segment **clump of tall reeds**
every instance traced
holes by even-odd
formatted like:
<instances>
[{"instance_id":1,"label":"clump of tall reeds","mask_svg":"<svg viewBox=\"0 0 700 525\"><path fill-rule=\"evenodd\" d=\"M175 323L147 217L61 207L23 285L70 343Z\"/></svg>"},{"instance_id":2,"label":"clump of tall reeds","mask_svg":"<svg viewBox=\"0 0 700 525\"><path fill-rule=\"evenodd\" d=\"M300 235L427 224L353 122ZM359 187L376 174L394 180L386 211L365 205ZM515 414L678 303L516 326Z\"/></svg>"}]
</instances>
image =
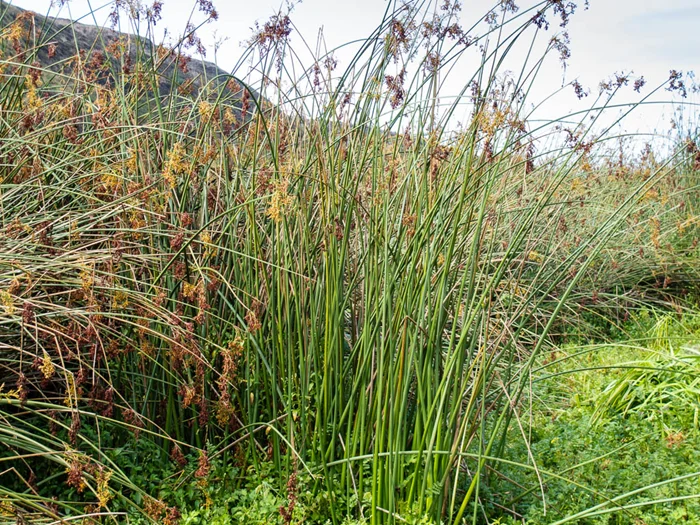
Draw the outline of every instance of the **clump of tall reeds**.
<instances>
[{"instance_id":1,"label":"clump of tall reeds","mask_svg":"<svg viewBox=\"0 0 700 525\"><path fill-rule=\"evenodd\" d=\"M561 150L542 152L524 111L532 64L522 64L522 74L507 76L498 68L517 42L536 41L554 16L564 27L576 6L553 0L519 11L513 2L503 2L468 31L459 24L459 4L447 1L435 7L411 2L394 4L344 72L331 56L319 57L300 79L291 77L290 20L281 13L257 29L248 52L256 65L253 73L183 79L189 65L182 46L198 43L192 25L180 45L170 49L125 37L99 43L110 51L108 60L99 49L59 64L34 61L51 44L51 20L37 38L37 19L25 14L1 30L3 59L0 164L0 346L2 350L0 443L15 480L3 495L16 512L109 514L113 497L138 498L153 519L175 519L178 510L144 496L91 436L108 430L115 441L152 440L182 466L189 450L200 456L193 478L206 483L211 457L253 465L268 460L291 481L304 470L329 497L328 516L336 523L348 514L388 523L425 517L432 522L480 521L483 488L498 465L509 426L516 425L531 361L566 326L575 325L600 302L626 307L643 299L636 286L669 275L658 268L688 272L683 258L648 259L646 249L663 249L671 227L697 229L687 173L662 162L648 162L631 176L599 163L595 152L605 136L574 135ZM440 86L451 64L474 51L479 61L454 104L440 105ZM52 502L41 481L20 485L49 461L78 492L74 503ZM650 236L632 249L617 242L632 220L648 220ZM471 106L469 123L452 132L448 126L465 100ZM668 175L679 183L673 192L654 195L655 183ZM567 35L552 38L546 49L567 58ZM675 225L677 199L684 201L690 222ZM291 502L279 519L294 520ZM138 20L156 21L153 9ZM598 189L609 183L616 193Z\"/></svg>"}]
</instances>

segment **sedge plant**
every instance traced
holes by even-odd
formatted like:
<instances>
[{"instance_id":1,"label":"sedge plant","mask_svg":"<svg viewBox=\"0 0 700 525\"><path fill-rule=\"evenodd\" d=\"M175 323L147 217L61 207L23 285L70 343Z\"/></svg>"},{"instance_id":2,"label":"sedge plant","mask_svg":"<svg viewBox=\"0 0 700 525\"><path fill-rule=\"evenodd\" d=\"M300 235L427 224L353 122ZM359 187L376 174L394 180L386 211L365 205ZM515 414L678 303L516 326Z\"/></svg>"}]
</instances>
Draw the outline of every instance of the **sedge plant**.
<instances>
[{"instance_id":1,"label":"sedge plant","mask_svg":"<svg viewBox=\"0 0 700 525\"><path fill-rule=\"evenodd\" d=\"M489 480L499 469L512 428L517 427L532 364L564 328L583 322L583 311L611 319L610 308L644 300L633 292L658 260L624 274L599 302L590 300L591 283L611 284L590 268L608 256L659 180L676 174L663 162L652 164L580 226L582 165L594 163L607 131L540 150L556 127L529 125L526 100L549 54L567 55L567 37L546 32L551 21L566 26L575 4L549 0L521 9L505 1L465 29L460 23L458 3L391 2L383 19L342 71L331 53L317 56L308 68L292 44L293 21L282 12L257 28L241 63L231 74L202 64L196 77L186 49L198 47L194 22L176 45L154 44L150 38L161 11L135 3L130 12L133 36L98 29L86 52L56 59L55 42L85 39L82 27L20 12L2 3L0 239L0 440L2 445L3 509L12 516L43 514L51 521L67 516L118 522L127 508L138 507L151 520L175 523L179 510L133 483L108 450L137 439L150 441L182 471L178 483L210 486L212 461L253 470L271 462L283 483L277 489L288 498L278 518L283 524L306 519L295 506L300 476L326 505L324 517L337 525L349 516L369 522L486 523ZM440 97L447 78L469 53L477 58L460 92L447 103ZM525 59L517 73L506 74L504 65L518 45L536 49L544 37L543 56ZM70 497L54 501L51 480L36 479L41 468L65 477ZM693 272L677 253L669 267L681 276ZM522 467L537 473L546 506L541 472L530 457ZM693 182L678 181L677 198L685 199ZM470 119L460 128L451 124L466 106ZM116 1L110 19L129 18ZM216 14L209 2L199 2L205 18Z\"/></svg>"}]
</instances>

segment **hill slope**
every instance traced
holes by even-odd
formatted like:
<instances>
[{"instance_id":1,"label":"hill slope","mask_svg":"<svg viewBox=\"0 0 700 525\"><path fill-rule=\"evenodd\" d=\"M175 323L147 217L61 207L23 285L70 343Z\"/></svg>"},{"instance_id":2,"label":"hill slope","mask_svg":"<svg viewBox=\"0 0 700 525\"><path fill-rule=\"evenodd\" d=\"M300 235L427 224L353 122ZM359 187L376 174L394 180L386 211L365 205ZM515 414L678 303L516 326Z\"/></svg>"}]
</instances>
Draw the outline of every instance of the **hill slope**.
<instances>
[{"instance_id":1,"label":"hill slope","mask_svg":"<svg viewBox=\"0 0 700 525\"><path fill-rule=\"evenodd\" d=\"M159 78L159 92L163 97L173 93L173 88L179 88L181 92L196 91L203 85L213 80L219 85L230 80L229 73L211 62L193 59L180 51L156 46L149 40L140 36L116 31L107 27L99 27L65 19L48 17L10 5L0 0L0 27L11 28L15 24L19 38L15 38L15 58L11 47L1 56L6 60L28 61L22 54L28 49L32 54L30 62L55 72L61 72L75 64L78 56L89 77L101 83L114 82L121 72L130 73L133 64L156 65ZM240 89L236 98L240 99L241 93ZM7 38L11 43L13 38Z\"/></svg>"}]
</instances>

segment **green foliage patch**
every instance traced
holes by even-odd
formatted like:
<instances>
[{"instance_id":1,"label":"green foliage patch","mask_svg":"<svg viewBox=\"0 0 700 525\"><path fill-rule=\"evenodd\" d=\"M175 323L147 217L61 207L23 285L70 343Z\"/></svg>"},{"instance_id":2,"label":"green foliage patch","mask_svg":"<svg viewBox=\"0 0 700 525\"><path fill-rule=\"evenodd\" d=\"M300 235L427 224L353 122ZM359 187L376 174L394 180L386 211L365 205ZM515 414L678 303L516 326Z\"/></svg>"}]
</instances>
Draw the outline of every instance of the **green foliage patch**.
<instances>
[{"instance_id":1,"label":"green foliage patch","mask_svg":"<svg viewBox=\"0 0 700 525\"><path fill-rule=\"evenodd\" d=\"M503 477L493 477L493 490L499 492L498 501L511 500L511 508L529 524L576 523L584 524L697 523L700 515L699 483L700 475L700 434L695 417L697 403L693 402L696 361L679 358L684 348L693 349L700 339L697 313L678 316L643 311L626 324L627 340L606 345L565 347L536 370L532 396L539 401L526 424L530 439L529 449L543 480L541 487L531 471L516 467L504 467ZM509 458L526 464L530 456L526 448L513 440ZM514 519L501 512L502 524ZM542 490L546 500L546 507L541 500Z\"/></svg>"}]
</instances>

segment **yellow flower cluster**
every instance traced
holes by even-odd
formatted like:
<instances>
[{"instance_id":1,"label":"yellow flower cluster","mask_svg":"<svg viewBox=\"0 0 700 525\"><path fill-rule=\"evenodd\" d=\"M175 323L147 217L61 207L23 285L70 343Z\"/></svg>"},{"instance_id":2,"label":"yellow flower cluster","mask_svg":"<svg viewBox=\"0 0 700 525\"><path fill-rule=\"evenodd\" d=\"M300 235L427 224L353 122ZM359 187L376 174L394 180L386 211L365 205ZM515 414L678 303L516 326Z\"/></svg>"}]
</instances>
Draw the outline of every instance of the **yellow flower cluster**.
<instances>
[{"instance_id":1,"label":"yellow flower cluster","mask_svg":"<svg viewBox=\"0 0 700 525\"><path fill-rule=\"evenodd\" d=\"M504 111L497 107L495 108L487 108L489 107L483 109L477 114L476 119L479 127L484 134L492 138L498 130L506 123L509 117L509 110Z\"/></svg>"},{"instance_id":2,"label":"yellow flower cluster","mask_svg":"<svg viewBox=\"0 0 700 525\"><path fill-rule=\"evenodd\" d=\"M654 247L658 250L661 246L660 240L661 234L661 223L659 217L653 217L649 220L651 233L650 234L650 239Z\"/></svg>"},{"instance_id":3,"label":"yellow flower cluster","mask_svg":"<svg viewBox=\"0 0 700 525\"><path fill-rule=\"evenodd\" d=\"M114 173L110 172L106 172L101 175L100 180L105 189L106 192L110 194L117 192L121 185L118 177Z\"/></svg>"},{"instance_id":4,"label":"yellow flower cluster","mask_svg":"<svg viewBox=\"0 0 700 525\"><path fill-rule=\"evenodd\" d=\"M212 119L215 109L216 111L216 106L206 101L201 101L198 107L198 111L200 116L204 121L208 121Z\"/></svg>"},{"instance_id":5,"label":"yellow flower cluster","mask_svg":"<svg viewBox=\"0 0 700 525\"><path fill-rule=\"evenodd\" d=\"M125 166L126 170L129 174L135 174L137 171L137 154L136 149L130 148L128 152L129 155L125 162Z\"/></svg>"},{"instance_id":6,"label":"yellow flower cluster","mask_svg":"<svg viewBox=\"0 0 700 525\"><path fill-rule=\"evenodd\" d=\"M226 107L223 119L225 124L230 125L235 125L237 124L237 120L235 115L231 109L230 107Z\"/></svg>"},{"instance_id":7,"label":"yellow flower cluster","mask_svg":"<svg viewBox=\"0 0 700 525\"><path fill-rule=\"evenodd\" d=\"M31 77L27 76L27 107L33 110L41 108L43 102L41 98L38 93L37 87L37 83L32 80Z\"/></svg>"},{"instance_id":8,"label":"yellow flower cluster","mask_svg":"<svg viewBox=\"0 0 700 525\"><path fill-rule=\"evenodd\" d=\"M17 513L15 506L6 498L2 498L0 501L0 516L7 517L16 517Z\"/></svg>"},{"instance_id":9,"label":"yellow flower cluster","mask_svg":"<svg viewBox=\"0 0 700 525\"><path fill-rule=\"evenodd\" d=\"M106 508L112 498L112 493L109 487L109 481L112 475L112 471L104 468L99 468L95 476L97 484L96 494L98 499L98 504L99 508Z\"/></svg>"},{"instance_id":10,"label":"yellow flower cluster","mask_svg":"<svg viewBox=\"0 0 700 525\"><path fill-rule=\"evenodd\" d=\"M124 309L128 307L129 303L129 298L126 292L122 291L123 290L119 290L115 292L112 302L112 309Z\"/></svg>"},{"instance_id":11,"label":"yellow flower cluster","mask_svg":"<svg viewBox=\"0 0 700 525\"><path fill-rule=\"evenodd\" d=\"M183 296L193 301L199 291L199 287L188 282L183 282Z\"/></svg>"},{"instance_id":12,"label":"yellow flower cluster","mask_svg":"<svg viewBox=\"0 0 700 525\"><path fill-rule=\"evenodd\" d=\"M51 379L55 374L56 370L51 358L49 354L45 350L44 352L42 362L40 369L45 379Z\"/></svg>"},{"instance_id":13,"label":"yellow flower cluster","mask_svg":"<svg viewBox=\"0 0 700 525\"><path fill-rule=\"evenodd\" d=\"M81 284L82 288L85 292L89 292L94 284L94 280L93 273L88 267L84 267L80 273Z\"/></svg>"},{"instance_id":14,"label":"yellow flower cluster","mask_svg":"<svg viewBox=\"0 0 700 525\"><path fill-rule=\"evenodd\" d=\"M544 262L544 256L538 252L533 250L528 253L528 261L533 262L540 263Z\"/></svg>"},{"instance_id":15,"label":"yellow flower cluster","mask_svg":"<svg viewBox=\"0 0 700 525\"><path fill-rule=\"evenodd\" d=\"M15 311L12 295L6 290L2 290L0 293L0 304L5 312L9 315L13 315Z\"/></svg>"},{"instance_id":16,"label":"yellow flower cluster","mask_svg":"<svg viewBox=\"0 0 700 525\"><path fill-rule=\"evenodd\" d=\"M189 167L187 160L185 146L181 143L176 143L173 147L168 156L163 172L163 178L171 188L175 188L179 177L185 173Z\"/></svg>"},{"instance_id":17,"label":"yellow flower cluster","mask_svg":"<svg viewBox=\"0 0 700 525\"><path fill-rule=\"evenodd\" d=\"M64 405L70 408L77 408L77 389L74 376L72 372L67 372L66 377L66 390L64 400Z\"/></svg>"},{"instance_id":18,"label":"yellow flower cluster","mask_svg":"<svg viewBox=\"0 0 700 525\"><path fill-rule=\"evenodd\" d=\"M11 24L3 36L8 40L12 42L18 42L27 37L28 33L23 23L18 20Z\"/></svg>"},{"instance_id":19,"label":"yellow flower cluster","mask_svg":"<svg viewBox=\"0 0 700 525\"><path fill-rule=\"evenodd\" d=\"M15 389L4 392L4 382L0 387L0 399L19 399L20 395L19 391Z\"/></svg>"},{"instance_id":20,"label":"yellow flower cluster","mask_svg":"<svg viewBox=\"0 0 700 525\"><path fill-rule=\"evenodd\" d=\"M274 190L271 197L269 206L267 210L267 214L274 222L280 222L291 209L295 201L293 196L288 193L289 182L287 179L283 179L274 183Z\"/></svg>"}]
</instances>

